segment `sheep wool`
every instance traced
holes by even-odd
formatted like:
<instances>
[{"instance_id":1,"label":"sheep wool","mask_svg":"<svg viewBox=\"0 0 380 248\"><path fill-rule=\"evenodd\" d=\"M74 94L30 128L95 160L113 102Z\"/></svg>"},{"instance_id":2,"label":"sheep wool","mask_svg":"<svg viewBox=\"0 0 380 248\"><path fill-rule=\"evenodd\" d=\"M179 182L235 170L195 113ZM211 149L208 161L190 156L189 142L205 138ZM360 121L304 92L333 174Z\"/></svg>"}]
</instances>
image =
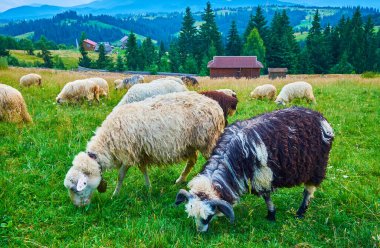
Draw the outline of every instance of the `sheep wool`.
<instances>
[{"instance_id":1,"label":"sheep wool","mask_svg":"<svg viewBox=\"0 0 380 248\"><path fill-rule=\"evenodd\" d=\"M100 88L100 95L103 96L107 96L109 93L109 87L108 83L105 79L97 77L92 77L94 78L89 78L89 80L91 80L95 82Z\"/></svg>"},{"instance_id":2,"label":"sheep wool","mask_svg":"<svg viewBox=\"0 0 380 248\"><path fill-rule=\"evenodd\" d=\"M238 102L237 98L227 95L225 93L217 91L202 91L204 92L200 92L200 94L204 95L216 101L220 106L223 110L226 126L228 123L227 117L229 116L233 116L237 110L237 106Z\"/></svg>"},{"instance_id":3,"label":"sheep wool","mask_svg":"<svg viewBox=\"0 0 380 248\"><path fill-rule=\"evenodd\" d=\"M83 99L88 99L86 100L91 101L95 100L99 101L100 92L101 92L99 85L92 80L88 79L84 79L82 80L78 80L71 82L67 83L63 88L59 94L56 99L57 103L72 102L77 102Z\"/></svg>"},{"instance_id":4,"label":"sheep wool","mask_svg":"<svg viewBox=\"0 0 380 248\"><path fill-rule=\"evenodd\" d=\"M73 203L78 206L88 204L93 192L102 183L101 172L108 169L119 169L119 175L117 187L114 192L115 196L119 192L126 172L130 166L137 166L144 175L146 185L150 185L147 168L154 165L159 165L163 166L181 161L188 160L187 164L181 175L175 182L179 183L184 181L196 162L198 150L207 158L224 128L224 122L223 111L214 100L194 92L177 92L150 98L143 101L123 105L116 107L97 130L87 146L86 152L82 152L74 159L73 165L67 174L64 184L69 191Z\"/></svg>"},{"instance_id":5,"label":"sheep wool","mask_svg":"<svg viewBox=\"0 0 380 248\"><path fill-rule=\"evenodd\" d=\"M22 95L19 91L14 88L4 84L0 84L0 121L12 122L16 123L21 122L32 122L32 119L27 110L26 104Z\"/></svg>"},{"instance_id":6,"label":"sheep wool","mask_svg":"<svg viewBox=\"0 0 380 248\"><path fill-rule=\"evenodd\" d=\"M269 100L274 100L276 97L277 90L275 86L271 84L265 84L255 88L250 94L251 98L261 99L266 98L271 99Z\"/></svg>"},{"instance_id":7,"label":"sheep wool","mask_svg":"<svg viewBox=\"0 0 380 248\"><path fill-rule=\"evenodd\" d=\"M235 91L231 89L219 89L215 91L220 92L221 92L232 97L238 98L237 97L237 95Z\"/></svg>"},{"instance_id":8,"label":"sheep wool","mask_svg":"<svg viewBox=\"0 0 380 248\"><path fill-rule=\"evenodd\" d=\"M232 206L238 202L241 195L247 192L262 196L267 205L268 212L267 219L275 221L275 208L269 194L278 188L293 187L304 183L304 198L297 212L297 217L303 217L316 189L324 179L328 162L329 154L334 136L333 129L324 117L320 113L304 108L294 107L265 114L246 120L237 122L227 127L214 149L211 156L199 174L189 182L190 193L183 189L177 194L176 205L187 201L186 208L188 214L196 219L198 231L204 231L208 229L208 224L215 214L222 213L232 222L234 218Z\"/></svg>"},{"instance_id":9,"label":"sheep wool","mask_svg":"<svg viewBox=\"0 0 380 248\"><path fill-rule=\"evenodd\" d=\"M312 86L309 83L301 81L299 82L290 83L284 86L277 97L275 101L277 104L281 104L284 105L287 103L291 102L293 99L298 98L305 98L309 101L312 101L315 105L316 101L313 92Z\"/></svg>"},{"instance_id":10,"label":"sheep wool","mask_svg":"<svg viewBox=\"0 0 380 248\"><path fill-rule=\"evenodd\" d=\"M121 100L117 106L125 104L144 100L147 98L159 95L162 95L175 92L179 92L188 91L188 90L185 86L181 84L176 81L164 79L158 79L160 80L155 80L149 83L143 84L137 84L131 87Z\"/></svg>"},{"instance_id":11,"label":"sheep wool","mask_svg":"<svg viewBox=\"0 0 380 248\"><path fill-rule=\"evenodd\" d=\"M140 75L134 75L130 77L123 80L122 82L115 86L116 91L117 90L122 89L128 89L132 86L136 84L144 83L144 76Z\"/></svg>"},{"instance_id":12,"label":"sheep wool","mask_svg":"<svg viewBox=\"0 0 380 248\"><path fill-rule=\"evenodd\" d=\"M40 75L33 73L32 74L28 74L21 77L20 80L20 86L24 86L28 87L35 84L39 86L41 86L42 82L42 77Z\"/></svg>"}]
</instances>

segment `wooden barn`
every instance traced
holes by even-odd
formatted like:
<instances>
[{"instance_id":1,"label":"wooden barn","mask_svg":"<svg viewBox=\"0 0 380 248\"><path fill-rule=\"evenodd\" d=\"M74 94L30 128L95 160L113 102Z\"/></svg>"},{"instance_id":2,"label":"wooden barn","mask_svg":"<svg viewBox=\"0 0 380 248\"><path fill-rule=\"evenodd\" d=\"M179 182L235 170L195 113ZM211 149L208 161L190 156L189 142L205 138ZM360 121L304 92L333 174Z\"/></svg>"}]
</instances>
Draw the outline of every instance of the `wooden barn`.
<instances>
[{"instance_id":1,"label":"wooden barn","mask_svg":"<svg viewBox=\"0 0 380 248\"><path fill-rule=\"evenodd\" d=\"M269 79L283 78L287 78L286 77L288 70L287 68L268 68L268 75Z\"/></svg>"},{"instance_id":2,"label":"wooden barn","mask_svg":"<svg viewBox=\"0 0 380 248\"><path fill-rule=\"evenodd\" d=\"M207 67L210 69L210 78L229 77L242 78L240 77L251 78L255 78L260 76L260 71L263 67L262 63L257 60L257 56L214 56L213 60L209 62Z\"/></svg>"},{"instance_id":3,"label":"wooden barn","mask_svg":"<svg viewBox=\"0 0 380 248\"><path fill-rule=\"evenodd\" d=\"M85 50L88 51L94 51L97 46L97 43L91 40L87 39L85 39L84 41L83 39L83 44L82 44Z\"/></svg>"}]
</instances>

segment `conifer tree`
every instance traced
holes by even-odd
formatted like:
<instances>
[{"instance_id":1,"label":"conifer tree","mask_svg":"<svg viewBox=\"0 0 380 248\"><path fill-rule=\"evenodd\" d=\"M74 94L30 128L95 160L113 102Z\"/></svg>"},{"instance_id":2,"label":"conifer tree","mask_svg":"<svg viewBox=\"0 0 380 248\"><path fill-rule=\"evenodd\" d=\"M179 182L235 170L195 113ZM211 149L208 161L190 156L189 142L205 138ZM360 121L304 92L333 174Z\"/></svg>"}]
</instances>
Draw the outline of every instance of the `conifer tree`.
<instances>
[{"instance_id":1,"label":"conifer tree","mask_svg":"<svg viewBox=\"0 0 380 248\"><path fill-rule=\"evenodd\" d=\"M139 52L139 50L137 42L136 36L132 31L128 37L126 53L126 63L128 70L137 70L138 66Z\"/></svg>"},{"instance_id":2,"label":"conifer tree","mask_svg":"<svg viewBox=\"0 0 380 248\"><path fill-rule=\"evenodd\" d=\"M251 32L247 39L247 41L244 45L243 50L243 55L248 56L257 56L257 59L264 64L265 64L265 57L266 49L264 45L264 43L259 33L257 28L254 28Z\"/></svg>"},{"instance_id":3,"label":"conifer tree","mask_svg":"<svg viewBox=\"0 0 380 248\"><path fill-rule=\"evenodd\" d=\"M231 56L239 56L241 53L242 46L240 37L239 36L237 28L236 23L235 21L232 21L231 26L227 39L226 51L226 55Z\"/></svg>"},{"instance_id":4,"label":"conifer tree","mask_svg":"<svg viewBox=\"0 0 380 248\"><path fill-rule=\"evenodd\" d=\"M89 68L91 64L91 60L88 55L88 53L85 49L83 43L83 42L86 38L86 34L83 32L82 31L80 42L79 49L82 57L80 58L79 59L79 66L80 66L84 67Z\"/></svg>"},{"instance_id":5,"label":"conifer tree","mask_svg":"<svg viewBox=\"0 0 380 248\"><path fill-rule=\"evenodd\" d=\"M244 43L245 43L248 37L251 32L255 27L254 18L253 14L251 12L250 17L248 23L243 35L243 39Z\"/></svg>"},{"instance_id":6,"label":"conifer tree","mask_svg":"<svg viewBox=\"0 0 380 248\"><path fill-rule=\"evenodd\" d=\"M221 35L216 24L214 11L212 10L210 2L207 2L206 7L203 14L202 15L202 20L205 22L201 25L200 30L200 47L202 52L208 51L209 46L213 43L216 49L216 50L219 55L223 54L223 49L222 44Z\"/></svg>"},{"instance_id":7,"label":"conifer tree","mask_svg":"<svg viewBox=\"0 0 380 248\"><path fill-rule=\"evenodd\" d=\"M182 65L185 61L188 55L193 55L195 51L196 39L197 34L197 30L195 26L195 21L192 15L191 10L189 7L187 7L183 19L182 23L182 27L179 34L178 44L179 52L181 59L181 61Z\"/></svg>"},{"instance_id":8,"label":"conifer tree","mask_svg":"<svg viewBox=\"0 0 380 248\"><path fill-rule=\"evenodd\" d=\"M124 71L124 67L125 67L123 59L121 55L119 54L118 53L116 64L116 70L120 72L123 71Z\"/></svg>"},{"instance_id":9,"label":"conifer tree","mask_svg":"<svg viewBox=\"0 0 380 248\"><path fill-rule=\"evenodd\" d=\"M97 68L102 69L104 69L106 67L107 61L105 50L105 48L104 44L100 44L98 50L98 59L96 63L97 63Z\"/></svg>"}]
</instances>

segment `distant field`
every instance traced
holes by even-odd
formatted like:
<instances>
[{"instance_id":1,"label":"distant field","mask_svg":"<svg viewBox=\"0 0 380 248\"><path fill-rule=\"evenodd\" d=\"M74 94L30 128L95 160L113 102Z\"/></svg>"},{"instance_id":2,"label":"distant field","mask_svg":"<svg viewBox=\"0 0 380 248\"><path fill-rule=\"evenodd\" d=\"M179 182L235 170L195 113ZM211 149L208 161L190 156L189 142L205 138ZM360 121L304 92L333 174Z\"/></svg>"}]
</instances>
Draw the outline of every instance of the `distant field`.
<instances>
[{"instance_id":1,"label":"distant field","mask_svg":"<svg viewBox=\"0 0 380 248\"><path fill-rule=\"evenodd\" d=\"M272 102L249 99L249 93L255 86L266 83L273 83L279 89L286 83L298 80L309 81L314 87L317 105L310 105L303 101L296 101L291 105L299 105L321 111L332 124L336 136L332 150L326 179L316 193L313 202L303 220L293 218L302 198L302 187L279 190L272 195L277 209L277 220L274 224L265 220L266 206L262 199L252 195L245 195L234 209L236 217L235 224L230 225L224 216L212 222L209 232L202 234L196 233L193 219L188 219L183 206L173 207L176 192L187 185L172 184L183 168L184 163L163 168L151 168L152 191L146 190L142 174L135 167L129 170L119 198L111 200L112 191L116 183L117 171L109 171L103 175L108 180L109 191L104 194L95 193L91 204L88 208L80 209L73 206L63 185L63 180L76 154L84 150L93 133L118 102L125 92L111 90L109 98L101 100L100 104L69 105L57 106L53 101L66 82L92 76L102 76L111 84L115 79L122 78L123 74L105 73L83 73L63 71L12 68L0 72L0 81L16 88L22 92L34 121L31 125L14 125L0 122L0 247L218 247L379 247L380 243L380 187L379 157L380 147L379 125L380 121L380 88L379 79L363 79L358 75L291 76L286 79L270 81L267 77L251 80L221 79L212 81L207 77L198 78L202 89L232 88L237 92L239 103L237 114L229 122L247 118L279 108ZM18 82L20 76L33 72L40 73L43 78L43 87L20 88ZM188 178L192 178L200 171L205 159L201 157Z\"/></svg>"},{"instance_id":2,"label":"distant field","mask_svg":"<svg viewBox=\"0 0 380 248\"><path fill-rule=\"evenodd\" d=\"M302 35L299 31L298 33L294 33L294 35L296 39L297 42L304 41L305 41L308 35L308 32L303 32Z\"/></svg>"}]
</instances>

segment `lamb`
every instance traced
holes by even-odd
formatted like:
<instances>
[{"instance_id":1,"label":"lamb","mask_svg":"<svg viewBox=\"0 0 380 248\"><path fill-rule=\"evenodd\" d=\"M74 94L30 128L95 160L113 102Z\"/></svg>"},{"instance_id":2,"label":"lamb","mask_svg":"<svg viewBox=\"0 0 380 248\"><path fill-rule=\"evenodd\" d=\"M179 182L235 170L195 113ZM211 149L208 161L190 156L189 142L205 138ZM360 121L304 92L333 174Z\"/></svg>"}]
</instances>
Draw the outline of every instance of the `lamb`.
<instances>
[{"instance_id":1,"label":"lamb","mask_svg":"<svg viewBox=\"0 0 380 248\"><path fill-rule=\"evenodd\" d=\"M316 104L315 98L313 94L313 90L311 85L310 84L306 82L301 81L299 82L289 83L283 87L280 93L277 97L275 101L275 103L284 105L289 102L296 98L305 98L309 101L312 101L312 103Z\"/></svg>"},{"instance_id":2,"label":"lamb","mask_svg":"<svg viewBox=\"0 0 380 248\"><path fill-rule=\"evenodd\" d=\"M26 104L22 95L19 91L12 87L4 84L0 84L0 121L13 122L13 123L26 122L24 123L32 122L32 119L27 110Z\"/></svg>"},{"instance_id":3,"label":"lamb","mask_svg":"<svg viewBox=\"0 0 380 248\"><path fill-rule=\"evenodd\" d=\"M97 100L99 103L99 97L102 91L98 84L93 81L94 80L89 79L86 79L82 80L78 80L71 82L67 83L63 88L59 94L56 99L57 103L60 104L66 102L77 102L83 99L87 99L89 101Z\"/></svg>"},{"instance_id":4,"label":"lamb","mask_svg":"<svg viewBox=\"0 0 380 248\"><path fill-rule=\"evenodd\" d=\"M329 154L334 136L333 129L324 117L320 113L304 108L294 107L265 114L246 120L237 122L227 127L220 138L209 159L204 166L202 171L187 184L191 192L181 189L176 198L176 205L186 201L186 213L195 218L197 229L201 232L206 231L211 220L216 214L224 214L233 223L234 217L232 205L238 202L241 195L247 191L263 197L266 203L268 211L267 220L275 221L275 208L269 194L277 188L291 187L304 183L303 201L297 212L297 216L302 218L306 211L316 189L321 183L325 177Z\"/></svg>"},{"instance_id":5,"label":"lamb","mask_svg":"<svg viewBox=\"0 0 380 248\"><path fill-rule=\"evenodd\" d=\"M185 84L186 86L191 87L199 87L199 83L197 79L195 77L189 76L182 76L181 79Z\"/></svg>"},{"instance_id":6,"label":"lamb","mask_svg":"<svg viewBox=\"0 0 380 248\"><path fill-rule=\"evenodd\" d=\"M228 122L227 117L229 116L233 116L237 110L237 106L238 102L237 98L227 95L221 92L215 91L202 91L204 92L200 92L200 94L204 95L216 101L220 106L223 110L226 125L228 125Z\"/></svg>"},{"instance_id":7,"label":"lamb","mask_svg":"<svg viewBox=\"0 0 380 248\"><path fill-rule=\"evenodd\" d=\"M187 91L187 88L183 85L175 81L171 80L162 79L158 79L146 84L137 84L131 87L118 104L117 106L123 105L123 104L135 102L144 100L147 98L152 97L158 95L163 95L169 93L176 92L180 92Z\"/></svg>"},{"instance_id":8,"label":"lamb","mask_svg":"<svg viewBox=\"0 0 380 248\"><path fill-rule=\"evenodd\" d=\"M108 83L105 79L97 77L92 77L94 78L89 78L89 80L91 80L95 82L100 88L100 96L108 96L109 92L109 87Z\"/></svg>"},{"instance_id":9,"label":"lamb","mask_svg":"<svg viewBox=\"0 0 380 248\"><path fill-rule=\"evenodd\" d=\"M223 110L211 99L195 92L179 92L154 97L138 102L123 105L114 109L91 139L85 152L81 152L74 158L73 165L68 172L64 181L64 185L68 190L73 203L78 206L89 204L93 192L97 187L100 192L104 192L106 187L102 174L106 169L119 169L118 183L113 195L116 196L119 192L127 170L132 166L137 166L144 175L146 185L150 187L150 183L147 168L153 165L166 165L179 162L188 159L187 165L175 183L183 183L197 160L197 151L199 151L207 158L224 128Z\"/></svg>"},{"instance_id":10,"label":"lamb","mask_svg":"<svg viewBox=\"0 0 380 248\"><path fill-rule=\"evenodd\" d=\"M120 82L115 88L116 90L123 89L128 89L134 85L142 83L144 83L144 77L141 75L136 75L132 76L123 80L121 84Z\"/></svg>"},{"instance_id":11,"label":"lamb","mask_svg":"<svg viewBox=\"0 0 380 248\"><path fill-rule=\"evenodd\" d=\"M28 74L21 77L20 80L20 86L24 86L28 87L34 84L41 86L42 82L42 77L40 75L33 73L32 74Z\"/></svg>"},{"instance_id":12,"label":"lamb","mask_svg":"<svg viewBox=\"0 0 380 248\"><path fill-rule=\"evenodd\" d=\"M230 89L219 89L215 91L221 92L227 95L237 98L237 95L235 91Z\"/></svg>"},{"instance_id":13,"label":"lamb","mask_svg":"<svg viewBox=\"0 0 380 248\"><path fill-rule=\"evenodd\" d=\"M275 86L271 84L263 84L265 85L257 86L250 94L251 98L261 99L266 98L271 99L269 100L274 100L276 97L277 90Z\"/></svg>"}]
</instances>

